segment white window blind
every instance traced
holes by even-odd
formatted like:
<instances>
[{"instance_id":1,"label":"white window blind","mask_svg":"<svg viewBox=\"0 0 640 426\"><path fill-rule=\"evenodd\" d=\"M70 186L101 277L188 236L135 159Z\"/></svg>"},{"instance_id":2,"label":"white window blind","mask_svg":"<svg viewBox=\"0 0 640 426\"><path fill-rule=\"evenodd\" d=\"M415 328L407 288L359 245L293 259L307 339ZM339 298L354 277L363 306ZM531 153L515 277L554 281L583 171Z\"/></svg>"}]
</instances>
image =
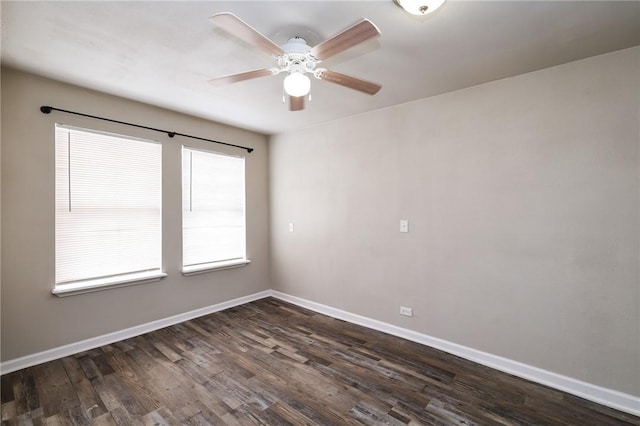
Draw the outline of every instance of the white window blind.
<instances>
[{"instance_id":1,"label":"white window blind","mask_svg":"<svg viewBox=\"0 0 640 426\"><path fill-rule=\"evenodd\" d=\"M231 264L246 264L245 219L245 161L243 157L236 157L183 147L183 272L186 273L203 269L209 269Z\"/></svg>"},{"instance_id":2,"label":"white window blind","mask_svg":"<svg viewBox=\"0 0 640 426\"><path fill-rule=\"evenodd\" d=\"M83 285L102 285L130 280L136 280L153 275L161 275L161 178L161 145L154 142L56 125L56 237L56 289Z\"/></svg>"}]
</instances>

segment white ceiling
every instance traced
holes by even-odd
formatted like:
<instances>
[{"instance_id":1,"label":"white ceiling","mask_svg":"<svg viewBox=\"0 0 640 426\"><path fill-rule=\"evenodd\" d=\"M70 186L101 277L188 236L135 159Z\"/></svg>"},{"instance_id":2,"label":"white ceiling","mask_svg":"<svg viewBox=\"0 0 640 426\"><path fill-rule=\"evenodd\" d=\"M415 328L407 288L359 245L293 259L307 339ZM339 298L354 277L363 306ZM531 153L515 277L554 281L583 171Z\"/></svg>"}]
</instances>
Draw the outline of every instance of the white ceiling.
<instances>
[{"instance_id":1,"label":"white ceiling","mask_svg":"<svg viewBox=\"0 0 640 426\"><path fill-rule=\"evenodd\" d=\"M640 44L640 1L449 1L431 17L419 18L406 14L389 0L363 1L243 1L112 2L104 1L64 2L1 2L2 37L1 52L3 64L59 80L141 101L174 110L268 134L278 133L438 94ZM382 37L364 43L323 62L322 66L339 72L382 84L383 88L377 95L371 96L323 81L312 80L312 100L304 111L292 112L282 102L282 75L265 77L222 87L213 87L206 80L219 76L273 66L272 58L216 28L208 19L211 14L228 10L280 45L293 35L301 35L313 46L363 17L371 19L381 29ZM86 106L85 113L91 113L91 105Z\"/></svg>"}]
</instances>

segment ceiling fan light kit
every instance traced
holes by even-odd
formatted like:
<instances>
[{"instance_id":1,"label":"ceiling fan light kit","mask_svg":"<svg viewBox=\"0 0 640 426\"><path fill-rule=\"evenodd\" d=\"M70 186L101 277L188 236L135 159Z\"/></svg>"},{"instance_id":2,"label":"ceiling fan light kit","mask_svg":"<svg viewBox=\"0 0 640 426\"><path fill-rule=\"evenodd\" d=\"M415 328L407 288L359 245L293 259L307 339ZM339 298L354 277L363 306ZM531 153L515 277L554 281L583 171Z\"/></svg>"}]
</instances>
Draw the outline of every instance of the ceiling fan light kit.
<instances>
[{"instance_id":1,"label":"ceiling fan light kit","mask_svg":"<svg viewBox=\"0 0 640 426\"><path fill-rule=\"evenodd\" d=\"M310 91L311 82L309 78L304 74L300 72L292 72L286 76L283 83L285 92L290 96L299 97L307 95Z\"/></svg>"},{"instance_id":2,"label":"ceiling fan light kit","mask_svg":"<svg viewBox=\"0 0 640 426\"><path fill-rule=\"evenodd\" d=\"M430 14L434 12L441 6L444 4L445 0L393 0L394 3L403 9L407 12L414 15L423 16Z\"/></svg>"},{"instance_id":3,"label":"ceiling fan light kit","mask_svg":"<svg viewBox=\"0 0 640 426\"><path fill-rule=\"evenodd\" d=\"M289 96L289 110L294 111L304 110L304 97L310 93L311 80L307 74L311 74L317 79L337 84L371 95L375 94L381 89L380 85L353 77L328 70L316 66L322 61L365 41L380 35L378 28L370 21L364 18L356 23L314 47L310 47L302 37L292 37L282 46L277 45L231 13L226 12L213 15L210 19L219 27L234 36L252 45L273 56L277 62L277 67L251 71L212 79L208 81L214 85L221 85L238 82L255 78L283 73L287 74L283 81L284 92Z\"/></svg>"},{"instance_id":4,"label":"ceiling fan light kit","mask_svg":"<svg viewBox=\"0 0 640 426\"><path fill-rule=\"evenodd\" d=\"M311 49L303 38L299 37L294 37L290 39L281 47L284 53L277 57L278 64L278 68L272 68L271 71L274 75L284 72L288 73L283 82L283 87L286 95L298 97L307 95L310 91L311 83L309 77L304 73L312 73L319 76L324 69L316 69L317 60L310 54Z\"/></svg>"}]
</instances>

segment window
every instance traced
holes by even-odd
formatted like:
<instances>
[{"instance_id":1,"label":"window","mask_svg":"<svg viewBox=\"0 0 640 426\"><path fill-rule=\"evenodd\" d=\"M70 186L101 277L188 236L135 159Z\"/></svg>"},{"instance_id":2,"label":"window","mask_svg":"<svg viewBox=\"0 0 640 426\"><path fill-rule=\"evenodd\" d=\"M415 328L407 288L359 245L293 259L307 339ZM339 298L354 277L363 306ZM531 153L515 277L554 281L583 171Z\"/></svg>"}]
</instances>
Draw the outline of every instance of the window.
<instances>
[{"instance_id":1,"label":"window","mask_svg":"<svg viewBox=\"0 0 640 426\"><path fill-rule=\"evenodd\" d=\"M225 155L183 147L182 153L183 161L183 274L189 274L214 269L244 265L250 262L246 258L245 227L245 158Z\"/></svg>"},{"instance_id":2,"label":"window","mask_svg":"<svg viewBox=\"0 0 640 426\"><path fill-rule=\"evenodd\" d=\"M54 294L63 295L85 292L109 286L116 286L134 282L156 280L167 274L162 273L161 204L161 160L162 148L159 143L65 126L56 125L56 192L55 225L56 263Z\"/></svg>"}]
</instances>

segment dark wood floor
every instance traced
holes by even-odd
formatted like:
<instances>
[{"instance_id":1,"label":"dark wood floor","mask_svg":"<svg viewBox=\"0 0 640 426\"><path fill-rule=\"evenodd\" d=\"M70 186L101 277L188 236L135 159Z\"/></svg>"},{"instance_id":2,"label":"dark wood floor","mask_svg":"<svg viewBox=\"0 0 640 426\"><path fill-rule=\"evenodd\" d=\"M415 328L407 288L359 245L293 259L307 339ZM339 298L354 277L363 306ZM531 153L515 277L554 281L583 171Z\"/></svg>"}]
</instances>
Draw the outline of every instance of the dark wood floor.
<instances>
[{"instance_id":1,"label":"dark wood floor","mask_svg":"<svg viewBox=\"0 0 640 426\"><path fill-rule=\"evenodd\" d=\"M640 419L537 384L508 375L430 348L328 317L273 299L265 299L110 345L8 374L2 377L2 424L101 424L287 425L414 424L437 425L536 425L640 425Z\"/></svg>"}]
</instances>

